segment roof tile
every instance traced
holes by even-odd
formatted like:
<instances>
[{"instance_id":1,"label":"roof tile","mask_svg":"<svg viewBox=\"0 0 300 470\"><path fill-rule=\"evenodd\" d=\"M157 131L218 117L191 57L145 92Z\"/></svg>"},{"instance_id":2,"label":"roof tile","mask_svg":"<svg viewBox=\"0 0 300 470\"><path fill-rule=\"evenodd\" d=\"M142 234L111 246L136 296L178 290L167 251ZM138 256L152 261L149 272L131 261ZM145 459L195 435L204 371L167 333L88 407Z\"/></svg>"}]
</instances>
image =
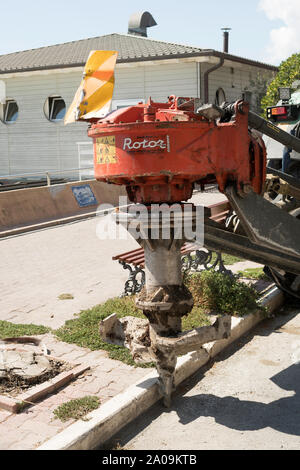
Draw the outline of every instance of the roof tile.
<instances>
[{"instance_id":1,"label":"roof tile","mask_svg":"<svg viewBox=\"0 0 300 470\"><path fill-rule=\"evenodd\" d=\"M171 57L190 57L202 54L206 51L200 48L155 40L147 38L131 35L113 33L113 34L70 42L2 55L0 55L0 73L45 69L57 68L73 66L84 66L91 50L117 50L119 54L118 57L118 62L123 62L138 61ZM272 67L253 61L249 61L261 66ZM216 52L209 49L208 53Z\"/></svg>"}]
</instances>

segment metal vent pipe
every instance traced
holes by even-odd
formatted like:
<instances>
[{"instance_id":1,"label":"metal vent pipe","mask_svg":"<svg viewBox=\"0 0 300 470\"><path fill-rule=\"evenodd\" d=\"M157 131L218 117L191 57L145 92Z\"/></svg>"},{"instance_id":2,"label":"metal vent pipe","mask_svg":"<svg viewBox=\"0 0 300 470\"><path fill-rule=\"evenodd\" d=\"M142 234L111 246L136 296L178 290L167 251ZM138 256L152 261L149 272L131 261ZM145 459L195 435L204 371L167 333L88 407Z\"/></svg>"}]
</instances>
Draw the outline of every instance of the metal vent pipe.
<instances>
[{"instance_id":1,"label":"metal vent pipe","mask_svg":"<svg viewBox=\"0 0 300 470\"><path fill-rule=\"evenodd\" d=\"M223 51L224 53L228 53L229 51L229 31L232 29L230 28L222 28L223 34Z\"/></svg>"}]
</instances>

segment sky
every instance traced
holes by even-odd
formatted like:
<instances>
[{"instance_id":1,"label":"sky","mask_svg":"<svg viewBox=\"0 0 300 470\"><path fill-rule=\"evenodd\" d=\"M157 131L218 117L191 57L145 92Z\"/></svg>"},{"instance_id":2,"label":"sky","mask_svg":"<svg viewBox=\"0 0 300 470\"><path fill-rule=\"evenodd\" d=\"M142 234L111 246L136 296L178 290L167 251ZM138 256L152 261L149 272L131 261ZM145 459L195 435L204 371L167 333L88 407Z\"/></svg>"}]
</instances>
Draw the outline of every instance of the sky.
<instances>
[{"instance_id":1,"label":"sky","mask_svg":"<svg viewBox=\"0 0 300 470\"><path fill-rule=\"evenodd\" d=\"M158 25L148 29L148 38L219 50L223 49L222 27L231 27L229 50L232 54L277 65L294 52L300 52L300 0L187 0L183 1L165 0L116 0L112 1L92 0L0 0L1 14L0 43L0 54L29 49L113 33L127 33L128 21L131 14L140 11L150 11Z\"/></svg>"}]
</instances>

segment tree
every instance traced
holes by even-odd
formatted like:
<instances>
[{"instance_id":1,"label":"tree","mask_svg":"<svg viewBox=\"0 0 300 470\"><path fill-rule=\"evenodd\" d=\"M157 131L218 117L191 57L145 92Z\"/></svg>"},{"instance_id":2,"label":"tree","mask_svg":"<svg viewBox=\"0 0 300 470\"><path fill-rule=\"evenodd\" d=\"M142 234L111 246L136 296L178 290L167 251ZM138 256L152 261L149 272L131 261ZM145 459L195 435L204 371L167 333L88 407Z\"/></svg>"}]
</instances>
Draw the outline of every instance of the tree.
<instances>
[{"instance_id":1,"label":"tree","mask_svg":"<svg viewBox=\"0 0 300 470\"><path fill-rule=\"evenodd\" d=\"M295 53L286 60L281 63L279 67L279 70L273 81L270 84L265 95L261 101L261 109L262 107L264 117L266 117L266 108L270 106L275 106L279 99L278 87L292 87L293 82L300 79L300 53Z\"/></svg>"}]
</instances>

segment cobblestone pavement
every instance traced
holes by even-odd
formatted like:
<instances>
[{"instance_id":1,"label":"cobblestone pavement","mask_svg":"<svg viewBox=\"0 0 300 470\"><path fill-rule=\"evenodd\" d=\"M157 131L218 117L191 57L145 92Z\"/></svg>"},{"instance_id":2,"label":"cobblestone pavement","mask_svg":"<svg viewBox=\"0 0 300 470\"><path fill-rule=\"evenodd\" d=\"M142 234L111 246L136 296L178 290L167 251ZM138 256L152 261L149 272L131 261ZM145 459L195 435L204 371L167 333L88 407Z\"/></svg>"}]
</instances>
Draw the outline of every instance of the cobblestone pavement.
<instances>
[{"instance_id":1,"label":"cobblestone pavement","mask_svg":"<svg viewBox=\"0 0 300 470\"><path fill-rule=\"evenodd\" d=\"M1 297L0 302L0 320L6 320L15 323L31 323L49 326L54 329L59 327L81 310L89 308L121 293L128 273L116 262L111 261L112 256L136 248L137 244L133 239L100 241L95 234L99 219L93 218L88 220L0 240L0 255L1 259L0 276ZM92 351L58 341L51 333L42 337L52 355L77 364L89 364L91 369L63 388L16 415L0 410L0 449L33 449L72 423L72 420L64 423L54 418L53 411L59 405L72 399L90 395L98 396L102 404L150 372L149 369L135 368L110 359L105 351ZM225 199L220 193L198 194L192 200L197 204L212 204ZM68 293L75 297L70 300L59 300L59 295Z\"/></svg>"},{"instance_id":2,"label":"cobblestone pavement","mask_svg":"<svg viewBox=\"0 0 300 470\"><path fill-rule=\"evenodd\" d=\"M94 395L99 397L101 404L118 394L150 372L150 368L135 368L114 360L108 359L106 351L93 351L70 344L62 343L50 334L38 336L51 352L52 355L65 361L77 364L89 365L90 369L61 389L57 393L50 395L16 415L0 409L0 450L26 450L33 449L52 437L74 422L74 420L63 422L55 418L53 411L60 405L70 400L80 398L89 395Z\"/></svg>"},{"instance_id":3,"label":"cobblestone pavement","mask_svg":"<svg viewBox=\"0 0 300 470\"><path fill-rule=\"evenodd\" d=\"M100 240L96 235L96 229L100 219L96 217L83 221L0 240L0 288L1 292L0 305L0 320L5 320L17 323L33 323L58 328L82 309L90 308L110 298L121 294L128 274L116 261L112 261L112 256L137 248L137 243L131 237L127 240ZM196 204L212 204L225 199L221 192L203 194L199 193L192 198ZM59 296L66 293L71 294L75 299L67 300L59 300Z\"/></svg>"},{"instance_id":4,"label":"cobblestone pavement","mask_svg":"<svg viewBox=\"0 0 300 470\"><path fill-rule=\"evenodd\" d=\"M128 251L137 247L137 243L132 239L124 240L99 240L96 235L98 217L83 221L27 234L7 239L0 240L0 288L1 292L0 307L0 320L5 320L17 323L30 323L46 325L55 328L59 327L81 310L89 308L110 298L121 294L128 272L124 271L117 261L112 261L112 256ZM66 293L71 294L75 299L67 300L59 300L59 296Z\"/></svg>"}]
</instances>

